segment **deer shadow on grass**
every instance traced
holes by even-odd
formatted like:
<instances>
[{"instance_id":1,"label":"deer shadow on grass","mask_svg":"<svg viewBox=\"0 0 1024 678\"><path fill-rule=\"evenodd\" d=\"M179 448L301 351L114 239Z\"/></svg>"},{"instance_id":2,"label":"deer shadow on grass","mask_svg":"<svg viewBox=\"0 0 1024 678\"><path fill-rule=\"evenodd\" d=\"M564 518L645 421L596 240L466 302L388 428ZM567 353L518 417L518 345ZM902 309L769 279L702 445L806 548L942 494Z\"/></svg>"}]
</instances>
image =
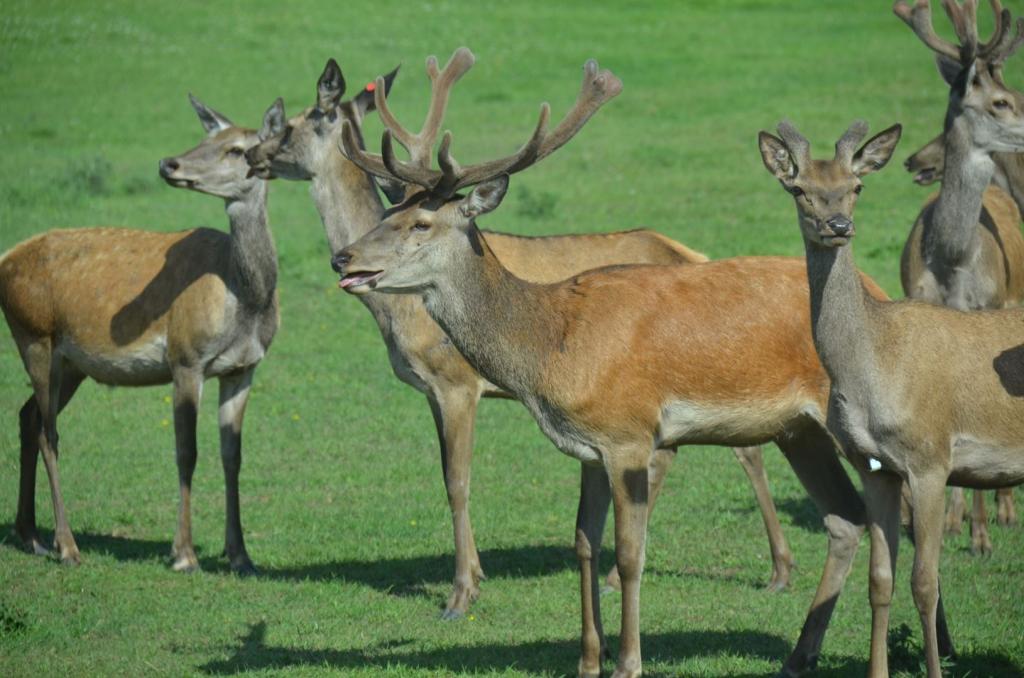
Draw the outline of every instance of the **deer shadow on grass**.
<instances>
[{"instance_id":1,"label":"deer shadow on grass","mask_svg":"<svg viewBox=\"0 0 1024 678\"><path fill-rule=\"evenodd\" d=\"M579 655L579 643L576 639L535 641L500 644L490 643L422 650L411 649L415 641L410 639L384 640L364 648L332 649L290 648L266 643L267 621L252 623L235 646L226 648L225 659L213 660L196 668L199 672L209 675L231 675L256 670L280 670L295 667L327 667L338 670L374 667L394 669L400 667L447 674L456 671L465 674L487 674L511 668L530 673L550 673L563 667L567 670L575 666ZM779 637L753 630L723 631L703 630L648 634L643 635L644 655L649 662L724 654L743 656L781 663L789 649L788 642ZM618 636L608 636L609 646L614 656L618 650Z\"/></svg>"},{"instance_id":2,"label":"deer shadow on grass","mask_svg":"<svg viewBox=\"0 0 1024 678\"><path fill-rule=\"evenodd\" d=\"M421 650L412 649L416 641L407 638L382 640L366 647L342 649L294 648L266 643L267 621L253 622L236 643L219 652L226 658L213 660L195 668L205 675L225 676L252 671L310 667L328 667L335 669L378 667L391 670L403 668L448 674L454 671L468 675L493 673L511 668L525 672L550 674L562 668L568 671L578 660L579 644L577 639L532 641L520 643L470 645ZM644 656L648 663L645 675L662 676L652 664L723 655L747 657L780 666L791 649L788 640L756 630L742 629L729 631L711 630L683 631L642 635ZM1001 653L984 652L965 655L949 667L949 676L1020 676L1023 668ZM863 676L868 668L866 658L826 653L821 665L814 673L825 678ZM922 656L891 657L893 671L918 672L922 666L914 661ZM614 657L618 651L618 637L609 635L609 647ZM729 674L740 678L761 678L765 673Z\"/></svg>"}]
</instances>

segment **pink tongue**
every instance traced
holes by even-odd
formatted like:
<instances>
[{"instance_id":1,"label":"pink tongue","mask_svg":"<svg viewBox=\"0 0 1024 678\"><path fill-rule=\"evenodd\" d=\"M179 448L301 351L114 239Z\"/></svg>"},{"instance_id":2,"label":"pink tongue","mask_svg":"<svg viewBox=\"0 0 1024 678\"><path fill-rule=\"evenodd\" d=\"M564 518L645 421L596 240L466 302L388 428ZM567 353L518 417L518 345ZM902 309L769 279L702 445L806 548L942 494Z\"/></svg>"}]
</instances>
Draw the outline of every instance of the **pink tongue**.
<instances>
[{"instance_id":1,"label":"pink tongue","mask_svg":"<svg viewBox=\"0 0 1024 678\"><path fill-rule=\"evenodd\" d=\"M365 275L347 276L339 280L338 286L342 289L347 289L348 287L355 286L362 284L373 278L377 274Z\"/></svg>"}]
</instances>

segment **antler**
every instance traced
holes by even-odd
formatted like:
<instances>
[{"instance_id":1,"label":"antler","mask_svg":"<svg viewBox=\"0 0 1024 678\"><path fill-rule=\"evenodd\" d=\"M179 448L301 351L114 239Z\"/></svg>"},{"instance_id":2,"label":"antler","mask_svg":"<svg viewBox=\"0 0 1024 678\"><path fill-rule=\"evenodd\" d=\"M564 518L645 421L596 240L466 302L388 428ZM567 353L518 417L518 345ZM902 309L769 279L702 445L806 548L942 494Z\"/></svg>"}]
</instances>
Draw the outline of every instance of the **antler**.
<instances>
[{"instance_id":1,"label":"antler","mask_svg":"<svg viewBox=\"0 0 1024 678\"><path fill-rule=\"evenodd\" d=\"M839 140L835 143L835 160L847 164L851 163L857 146L868 132L868 124L863 120L855 120Z\"/></svg>"},{"instance_id":2,"label":"antler","mask_svg":"<svg viewBox=\"0 0 1024 678\"><path fill-rule=\"evenodd\" d=\"M432 189L441 177L441 173L430 168L430 160L438 132L444 116L452 87L474 64L476 58L468 48L462 47L455 51L444 68L439 71L436 56L430 56L426 61L426 70L431 83L431 100L423 126L418 134L414 134L399 123L387 104L385 88L381 77L377 78L374 92L377 111L386 128L382 141L382 155L376 155L365 151L353 128L347 122L343 122L341 142L344 154L361 169L381 178L394 179ZM410 162L400 161L395 154L392 139L397 140L410 154Z\"/></svg>"},{"instance_id":3,"label":"antler","mask_svg":"<svg viewBox=\"0 0 1024 678\"><path fill-rule=\"evenodd\" d=\"M522 170L540 161L568 142L585 124L602 105L619 94L622 89L622 82L609 70L600 70L597 62L591 58L584 64L584 74L579 94L572 108L550 134L545 132L551 107L546 103L542 104L538 122L529 141L516 152L509 156L464 168L460 168L457 162L450 155L450 133L446 133L438 154L438 161L444 175L437 188L449 195L461 188L483 182L503 174L511 174Z\"/></svg>"},{"instance_id":4,"label":"antler","mask_svg":"<svg viewBox=\"0 0 1024 678\"><path fill-rule=\"evenodd\" d=\"M573 107L551 133L546 132L551 107L542 103L538 122L530 139L518 151L506 157L463 168L451 155L452 134L445 132L438 153L439 170L431 169L423 159L429 152L441 123L451 86L472 64L472 55L467 48L459 48L441 73L436 72L436 59L429 59L427 65L432 84L431 106L420 135L413 135L401 126L386 107L381 87L377 87L377 109L386 127L382 140L382 152L379 157L363 150L353 128L344 122L342 132L343 153L360 168L376 176L395 179L422 186L438 197L448 197L461 188L483 182L500 175L518 172L536 163L568 142L601 106L621 92L622 82L608 70L599 70L597 62L591 59L584 66L584 76L579 94ZM393 140L398 140L413 156L412 162L404 162L395 157ZM457 67L449 73L454 63Z\"/></svg>"},{"instance_id":5,"label":"antler","mask_svg":"<svg viewBox=\"0 0 1024 678\"><path fill-rule=\"evenodd\" d=\"M917 0L912 8L903 0L897 0L893 7L893 12L910 27L922 42L938 54L960 61L962 52L958 46L938 36L934 30L931 18L930 0ZM943 3L955 26L957 21L952 17L960 8L947 1ZM968 0L972 3L976 0ZM960 31L958 26L958 36Z\"/></svg>"},{"instance_id":6,"label":"antler","mask_svg":"<svg viewBox=\"0 0 1024 678\"><path fill-rule=\"evenodd\" d=\"M942 4L960 42L959 46L940 37L935 32L931 21L930 0L917 0L912 7L904 0L897 0L893 7L893 12L909 25L921 41L937 53L967 66L977 57L999 67L1024 41L1024 20L1018 19L1015 32L1010 30L1013 25L1009 10L1003 8L999 0L988 0L996 17L993 35L987 42L979 44L977 29L977 0L964 0L962 6L954 0L942 0Z\"/></svg>"}]
</instances>

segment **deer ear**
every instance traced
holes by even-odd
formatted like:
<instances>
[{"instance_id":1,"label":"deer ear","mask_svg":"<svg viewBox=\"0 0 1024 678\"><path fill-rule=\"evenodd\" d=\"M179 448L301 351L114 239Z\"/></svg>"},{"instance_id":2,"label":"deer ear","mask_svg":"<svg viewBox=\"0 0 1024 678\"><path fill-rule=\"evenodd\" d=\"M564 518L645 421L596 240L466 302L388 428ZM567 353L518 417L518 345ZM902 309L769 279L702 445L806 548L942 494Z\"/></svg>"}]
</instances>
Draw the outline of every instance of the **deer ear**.
<instances>
[{"instance_id":1,"label":"deer ear","mask_svg":"<svg viewBox=\"0 0 1024 678\"><path fill-rule=\"evenodd\" d=\"M345 81L340 68L335 60L331 57L327 62L317 84L317 108L321 113L326 113L337 107L345 90Z\"/></svg>"},{"instance_id":2,"label":"deer ear","mask_svg":"<svg viewBox=\"0 0 1024 678\"><path fill-rule=\"evenodd\" d=\"M354 97L353 101L360 114L363 115L367 112L375 110L375 93L378 83L375 81L370 83ZM387 97L400 68L400 65L390 72L383 76L384 86L384 95Z\"/></svg>"},{"instance_id":3,"label":"deer ear","mask_svg":"<svg viewBox=\"0 0 1024 678\"><path fill-rule=\"evenodd\" d=\"M955 86L959 77L964 69L960 62L942 54L937 54L935 57L936 65L941 76L946 83L951 87ZM973 73L968 74L968 83L970 77ZM971 69L974 68L972 63Z\"/></svg>"},{"instance_id":4,"label":"deer ear","mask_svg":"<svg viewBox=\"0 0 1024 678\"><path fill-rule=\"evenodd\" d=\"M896 124L869 139L854 155L852 161L853 172L859 177L882 169L890 159L901 136L902 128L900 124Z\"/></svg>"},{"instance_id":5,"label":"deer ear","mask_svg":"<svg viewBox=\"0 0 1024 678\"><path fill-rule=\"evenodd\" d=\"M234 125L227 117L208 107L190 93L189 94L189 99L204 129L209 134L213 134Z\"/></svg>"},{"instance_id":6,"label":"deer ear","mask_svg":"<svg viewBox=\"0 0 1024 678\"><path fill-rule=\"evenodd\" d=\"M266 112L263 119L262 126L258 133L258 137L260 141L264 141L283 132L285 125L285 112L282 98L278 97Z\"/></svg>"},{"instance_id":7,"label":"deer ear","mask_svg":"<svg viewBox=\"0 0 1024 678\"><path fill-rule=\"evenodd\" d=\"M791 182L795 177L797 173L796 165L788 148L782 140L769 133L761 131L758 136L759 147L764 165L773 176L785 183Z\"/></svg>"},{"instance_id":8,"label":"deer ear","mask_svg":"<svg viewBox=\"0 0 1024 678\"><path fill-rule=\"evenodd\" d=\"M480 215L491 212L499 206L507 191L510 177L506 174L502 174L497 178L478 184L459 206L460 213L465 217L473 219Z\"/></svg>"}]
</instances>

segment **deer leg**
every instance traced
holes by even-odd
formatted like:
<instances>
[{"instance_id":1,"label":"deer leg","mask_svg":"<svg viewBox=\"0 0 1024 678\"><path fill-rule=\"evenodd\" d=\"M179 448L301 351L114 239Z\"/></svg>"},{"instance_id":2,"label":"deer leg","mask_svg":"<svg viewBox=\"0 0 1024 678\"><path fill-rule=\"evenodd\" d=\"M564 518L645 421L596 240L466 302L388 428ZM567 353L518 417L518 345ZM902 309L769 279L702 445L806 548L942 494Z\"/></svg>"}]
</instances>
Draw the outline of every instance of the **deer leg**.
<instances>
[{"instance_id":1,"label":"deer leg","mask_svg":"<svg viewBox=\"0 0 1024 678\"><path fill-rule=\"evenodd\" d=\"M885 472L864 472L862 476L868 519L868 527L871 544L869 579L869 597L872 610L872 625L871 646L868 675L874 678L888 677L887 637L898 548L902 478Z\"/></svg>"},{"instance_id":2,"label":"deer leg","mask_svg":"<svg viewBox=\"0 0 1024 678\"><path fill-rule=\"evenodd\" d=\"M913 484L914 508L915 556L912 577L912 593L921 619L928 678L941 678L940 651L937 629L937 615L940 604L938 573L939 556L941 548L942 528L941 514L946 478L938 473L917 480L913 475L909 481Z\"/></svg>"},{"instance_id":3,"label":"deer leg","mask_svg":"<svg viewBox=\"0 0 1024 678\"><path fill-rule=\"evenodd\" d=\"M581 678L597 678L601 672L601 661L606 651L605 640L601 621L598 567L603 531L611 496L608 478L603 467L582 465L581 487L576 526L575 549L579 563L582 622L581 657L578 666L578 673Z\"/></svg>"},{"instance_id":4,"label":"deer leg","mask_svg":"<svg viewBox=\"0 0 1024 678\"><path fill-rule=\"evenodd\" d=\"M173 397L176 458L179 480L179 503L178 522L172 550L173 571L192 572L200 568L194 549L191 528L191 485L197 457L196 423L202 388L202 374L181 368L174 373L174 393Z\"/></svg>"},{"instance_id":5,"label":"deer leg","mask_svg":"<svg viewBox=\"0 0 1024 678\"><path fill-rule=\"evenodd\" d=\"M650 448L643 450L638 448L634 451L622 450L607 468L610 481L615 521L615 540L616 560L622 586L620 644L619 655L613 678L634 678L642 674L642 665L639 626L640 587L645 555L646 524L648 513L649 459L652 452Z\"/></svg>"},{"instance_id":6,"label":"deer leg","mask_svg":"<svg viewBox=\"0 0 1024 678\"><path fill-rule=\"evenodd\" d=\"M945 532L949 534L960 534L962 529L962 524L966 511L966 507L963 488L953 486L950 490L950 496L945 518Z\"/></svg>"},{"instance_id":7,"label":"deer leg","mask_svg":"<svg viewBox=\"0 0 1024 678\"><path fill-rule=\"evenodd\" d=\"M443 620L452 620L464 617L470 605L479 596L479 583L484 577L475 543L469 512L470 473L476 410L479 397L478 393L467 389L448 388L428 395L440 444L442 467L455 538L455 574L452 591L442 614Z\"/></svg>"},{"instance_id":8,"label":"deer leg","mask_svg":"<svg viewBox=\"0 0 1024 678\"><path fill-rule=\"evenodd\" d=\"M760 446L732 448L736 457L746 474L755 494L768 537L773 567L772 576L767 588L771 591L781 591L788 586L791 568L793 567L793 557L783 533L769 488L767 475L764 467L762 450Z\"/></svg>"},{"instance_id":9,"label":"deer leg","mask_svg":"<svg viewBox=\"0 0 1024 678\"><path fill-rule=\"evenodd\" d=\"M39 454L39 438L42 434L43 426L39 408L34 395L26 401L19 414L21 455L20 460L20 479L17 516L15 523L15 532L29 551L37 555L47 555L49 551L38 537L35 508L35 486L37 466ZM84 379L84 375L72 370L66 370L61 384L58 412L62 411Z\"/></svg>"},{"instance_id":10,"label":"deer leg","mask_svg":"<svg viewBox=\"0 0 1024 678\"><path fill-rule=\"evenodd\" d=\"M822 575L796 645L780 671L780 676L796 676L815 668L830 618L851 568L865 524L864 504L839 461L831 438L824 429L813 427L803 432L777 441L794 471L823 516L828 538L828 548Z\"/></svg>"},{"instance_id":11,"label":"deer leg","mask_svg":"<svg viewBox=\"0 0 1024 678\"><path fill-rule=\"evenodd\" d=\"M219 381L219 421L221 456L225 479L226 519L225 526L225 554L233 571L243 576L257 574L246 550L240 518L239 475L242 459L241 443L243 419L253 377L254 369L248 369L240 373L221 377Z\"/></svg>"},{"instance_id":12,"label":"deer leg","mask_svg":"<svg viewBox=\"0 0 1024 678\"><path fill-rule=\"evenodd\" d=\"M975 488L972 492L971 531L971 552L975 555L990 556L992 552L992 545L987 528L987 515L984 496L984 491Z\"/></svg>"},{"instance_id":13,"label":"deer leg","mask_svg":"<svg viewBox=\"0 0 1024 678\"><path fill-rule=\"evenodd\" d=\"M651 457L648 467L649 471L648 508L648 525L657 498L660 494L665 478L676 455L676 450L669 448L657 448ZM621 590L621 583L617 566L613 566L606 579L604 593Z\"/></svg>"},{"instance_id":14,"label":"deer leg","mask_svg":"<svg viewBox=\"0 0 1024 678\"><path fill-rule=\"evenodd\" d=\"M997 523L1003 526L1016 525L1018 521L1013 500L1013 492L1012 488L1001 488L996 491L997 503Z\"/></svg>"},{"instance_id":15,"label":"deer leg","mask_svg":"<svg viewBox=\"0 0 1024 678\"><path fill-rule=\"evenodd\" d=\"M37 445L42 455L50 485L55 521L54 547L58 551L62 564L76 565L80 563L80 553L69 526L60 486L58 462L58 438L56 423L60 402L64 364L63 359L53 354L51 341L47 337L24 346L19 343L23 360L30 377L41 424L38 430Z\"/></svg>"}]
</instances>

